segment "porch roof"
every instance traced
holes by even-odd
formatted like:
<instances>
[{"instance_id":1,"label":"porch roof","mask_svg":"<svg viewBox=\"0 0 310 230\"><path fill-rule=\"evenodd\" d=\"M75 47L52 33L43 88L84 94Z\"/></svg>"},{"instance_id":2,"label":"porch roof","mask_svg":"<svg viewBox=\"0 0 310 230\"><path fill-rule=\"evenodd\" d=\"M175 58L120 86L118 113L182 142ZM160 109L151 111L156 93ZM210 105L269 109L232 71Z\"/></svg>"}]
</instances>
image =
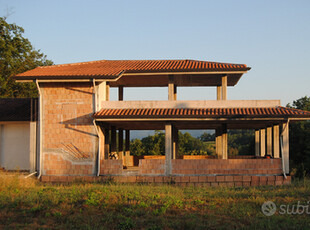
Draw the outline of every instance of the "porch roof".
<instances>
[{"instance_id":1,"label":"porch roof","mask_svg":"<svg viewBox=\"0 0 310 230\"><path fill-rule=\"evenodd\" d=\"M137 109L133 108L127 109L103 109L93 115L96 120L117 119L161 119L168 119L168 120L172 118L176 119L178 118L182 119L191 118L199 118L204 119L209 118L214 119L225 118L229 119L256 118L268 118L272 119L277 118L294 118L295 120L299 120L310 119L310 112L297 109L290 108L279 106L274 107L267 107L245 108L197 108L199 109L191 108L141 108Z\"/></svg>"}]
</instances>

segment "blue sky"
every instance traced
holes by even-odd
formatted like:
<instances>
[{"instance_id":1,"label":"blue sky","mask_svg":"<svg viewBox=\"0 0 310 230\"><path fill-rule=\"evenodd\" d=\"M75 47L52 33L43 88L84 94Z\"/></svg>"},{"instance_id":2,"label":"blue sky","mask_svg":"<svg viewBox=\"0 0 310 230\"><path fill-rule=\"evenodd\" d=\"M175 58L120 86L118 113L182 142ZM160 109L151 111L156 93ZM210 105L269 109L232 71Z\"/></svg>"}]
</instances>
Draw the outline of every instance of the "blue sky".
<instances>
[{"instance_id":1,"label":"blue sky","mask_svg":"<svg viewBox=\"0 0 310 230\"><path fill-rule=\"evenodd\" d=\"M8 22L17 24L25 29L25 35L32 43L36 49L40 49L56 64L107 59L193 59L246 64L252 68L240 81L236 87L228 89L228 99L281 99L282 105L309 94L310 78L308 70L310 63L310 0L287 1L283 0L256 1L252 0L186 1L180 0L132 1L60 0L47 1L31 0L0 0L0 16L4 16L9 12L13 13L7 18ZM125 89L125 99L160 99L165 100L167 96L167 89ZM211 88L180 88L179 93L179 99L192 100L215 99L215 90ZM112 99L115 99L116 90L112 90Z\"/></svg>"}]
</instances>

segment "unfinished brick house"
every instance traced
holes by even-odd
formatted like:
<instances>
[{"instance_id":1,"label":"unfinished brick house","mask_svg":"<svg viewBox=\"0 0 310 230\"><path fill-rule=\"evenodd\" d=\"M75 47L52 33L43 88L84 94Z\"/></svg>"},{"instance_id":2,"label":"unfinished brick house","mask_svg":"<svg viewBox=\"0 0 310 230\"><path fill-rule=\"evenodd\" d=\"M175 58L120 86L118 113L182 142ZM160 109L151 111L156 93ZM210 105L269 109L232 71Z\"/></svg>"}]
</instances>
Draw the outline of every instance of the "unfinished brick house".
<instances>
[{"instance_id":1,"label":"unfinished brick house","mask_svg":"<svg viewBox=\"0 0 310 230\"><path fill-rule=\"evenodd\" d=\"M18 82L36 82L39 92L39 111L37 163L37 172L42 181L71 181L78 179L93 181L111 178L120 182L148 182L193 184L237 186L260 185L279 185L290 182L289 169L289 122L310 119L310 112L282 107L279 100L227 100L227 87L236 85L243 74L251 69L245 65L191 60L122 60L116 61L105 60L89 62L40 67L15 76ZM178 130L213 129L216 133L216 159L183 157L178 156ZM131 130L165 130L165 157L144 157L135 165L129 151ZM246 157L229 159L227 152L227 129L255 129L255 152ZM124 101L124 91L125 87L168 87L168 101ZM177 101L177 87L194 86L216 87L215 100L193 101ZM118 87L118 101L109 101L111 87ZM110 159L117 154L119 159ZM264 157L270 154L271 158Z\"/></svg>"}]
</instances>

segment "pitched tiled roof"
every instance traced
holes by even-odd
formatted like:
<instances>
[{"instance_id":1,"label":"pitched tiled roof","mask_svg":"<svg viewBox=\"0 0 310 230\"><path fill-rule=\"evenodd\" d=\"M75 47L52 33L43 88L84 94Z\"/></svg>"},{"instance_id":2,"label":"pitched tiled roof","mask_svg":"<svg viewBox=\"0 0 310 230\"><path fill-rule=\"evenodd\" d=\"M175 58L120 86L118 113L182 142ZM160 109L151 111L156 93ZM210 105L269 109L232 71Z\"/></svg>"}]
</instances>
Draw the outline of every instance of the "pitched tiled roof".
<instances>
[{"instance_id":1,"label":"pitched tiled roof","mask_svg":"<svg viewBox=\"0 0 310 230\"><path fill-rule=\"evenodd\" d=\"M15 79L23 79L51 77L61 77L65 78L76 77L83 77L114 78L125 72L127 73L150 72L161 72L200 71L245 71L251 69L243 64L234 64L213 62L193 60L102 60L100 61L85 62L79 63L69 64L38 67L36 68L17 75Z\"/></svg>"},{"instance_id":2,"label":"pitched tiled roof","mask_svg":"<svg viewBox=\"0 0 310 230\"><path fill-rule=\"evenodd\" d=\"M25 98L1 98L0 101L0 121L31 121L31 117L34 121L35 120L37 115L37 99ZM32 118L31 115L31 109L32 111Z\"/></svg>"},{"instance_id":3,"label":"pitched tiled roof","mask_svg":"<svg viewBox=\"0 0 310 230\"><path fill-rule=\"evenodd\" d=\"M219 117L223 118L228 117L238 118L247 117L287 117L310 118L310 112L291 108L284 107L278 106L280 107L264 108L209 108L203 109L181 108L160 108L132 109L103 109L92 116L95 118L215 118Z\"/></svg>"}]
</instances>

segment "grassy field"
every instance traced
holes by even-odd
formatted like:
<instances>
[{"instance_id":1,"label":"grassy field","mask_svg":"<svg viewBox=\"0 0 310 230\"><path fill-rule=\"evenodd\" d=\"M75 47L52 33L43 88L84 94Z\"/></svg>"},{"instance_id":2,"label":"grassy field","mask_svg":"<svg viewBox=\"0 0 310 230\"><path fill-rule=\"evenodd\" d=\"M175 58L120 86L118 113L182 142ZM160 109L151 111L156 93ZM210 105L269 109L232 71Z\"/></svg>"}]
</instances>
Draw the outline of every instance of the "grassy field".
<instances>
[{"instance_id":1,"label":"grassy field","mask_svg":"<svg viewBox=\"0 0 310 230\"><path fill-rule=\"evenodd\" d=\"M34 179L24 179L17 175L8 175L1 173L0 178L0 229L208 229L310 229L310 214L281 214L280 205L284 205L291 211L292 205L302 204L307 206L310 199L310 181L295 182L291 185L279 187L227 188L223 187L214 188L192 187L180 187L172 185L124 185L111 183L103 184L78 183L67 185L59 185L43 184ZM273 201L277 207L276 213L271 216L265 216L260 209L265 201Z\"/></svg>"}]
</instances>

